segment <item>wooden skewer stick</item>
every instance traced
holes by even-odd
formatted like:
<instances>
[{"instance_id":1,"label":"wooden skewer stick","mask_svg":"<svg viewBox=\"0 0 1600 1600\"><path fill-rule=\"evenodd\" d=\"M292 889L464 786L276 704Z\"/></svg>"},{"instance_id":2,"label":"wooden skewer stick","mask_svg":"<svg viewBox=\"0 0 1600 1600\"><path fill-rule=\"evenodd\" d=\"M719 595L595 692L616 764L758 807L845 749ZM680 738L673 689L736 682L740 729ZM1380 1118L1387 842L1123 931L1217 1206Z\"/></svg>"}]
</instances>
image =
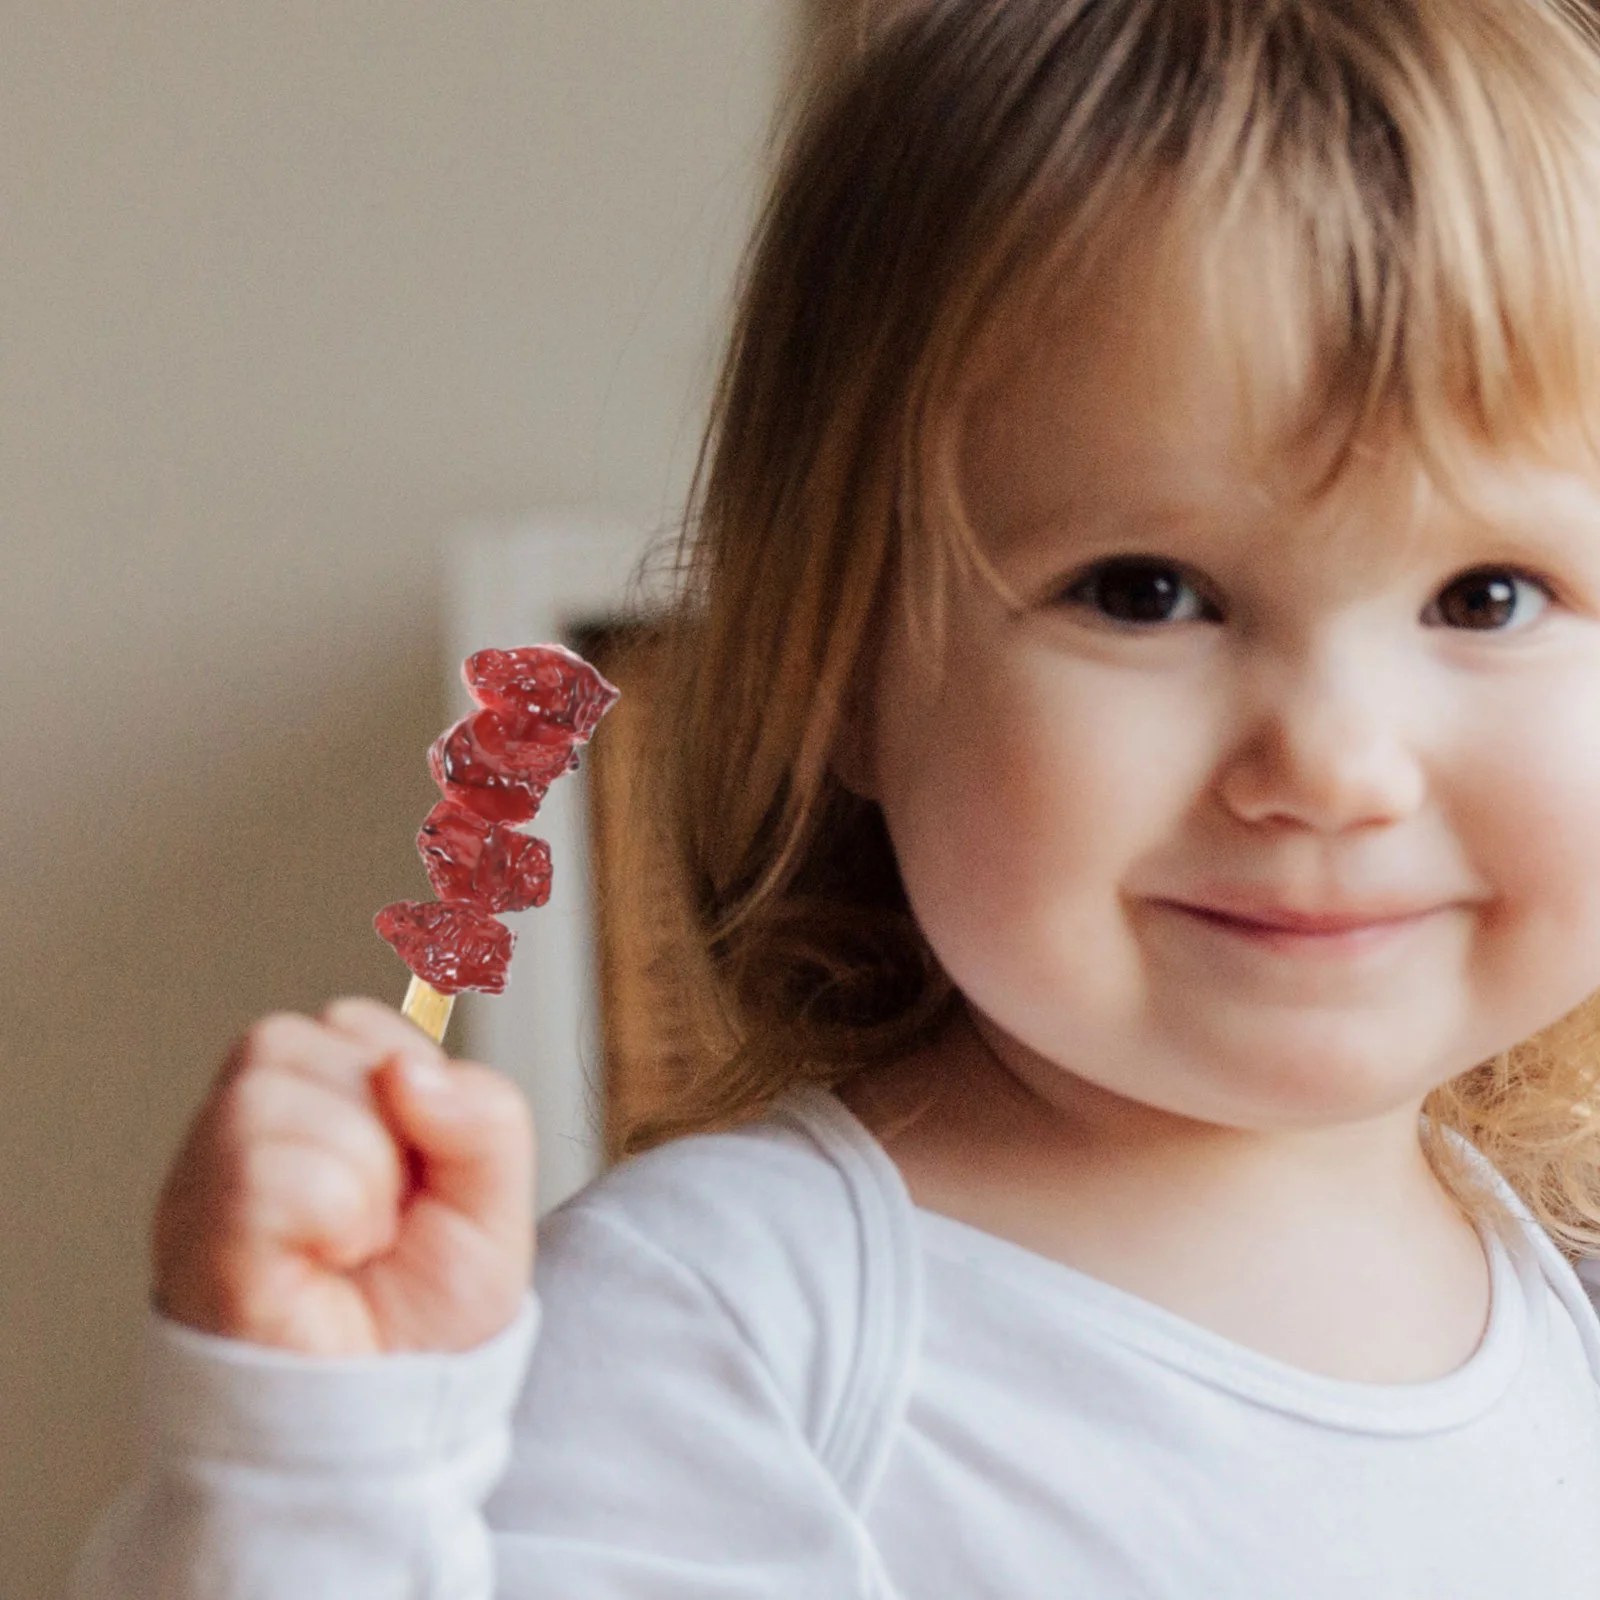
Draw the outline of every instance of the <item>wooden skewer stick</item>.
<instances>
[{"instance_id":1,"label":"wooden skewer stick","mask_svg":"<svg viewBox=\"0 0 1600 1600\"><path fill-rule=\"evenodd\" d=\"M423 980L412 975L402 1007L402 1014L418 1026L437 1043L442 1043L454 1007L455 996L441 993Z\"/></svg>"}]
</instances>

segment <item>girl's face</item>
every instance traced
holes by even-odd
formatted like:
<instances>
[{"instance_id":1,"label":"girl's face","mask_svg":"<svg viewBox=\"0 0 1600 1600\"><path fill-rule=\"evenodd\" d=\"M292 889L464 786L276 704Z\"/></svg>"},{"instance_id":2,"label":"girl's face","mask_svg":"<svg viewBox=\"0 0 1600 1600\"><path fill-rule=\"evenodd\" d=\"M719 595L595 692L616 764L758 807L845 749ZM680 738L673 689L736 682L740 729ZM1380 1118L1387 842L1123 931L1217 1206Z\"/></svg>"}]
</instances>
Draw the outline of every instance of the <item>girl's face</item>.
<instances>
[{"instance_id":1,"label":"girl's face","mask_svg":"<svg viewBox=\"0 0 1600 1600\"><path fill-rule=\"evenodd\" d=\"M932 684L909 648L897 605L876 683L863 786L880 799L918 922L1001 1057L1037 1083L1059 1068L1116 1095L1192 1119L1239 1128L1310 1128L1413 1110L1431 1088L1555 1021L1600 986L1600 486L1593 479L1484 462L1481 514L1455 512L1401 455L1374 455L1317 507L1296 496L1309 461L1250 472L1227 367L1195 337L1182 295L1133 274L1066 332L1036 331L1030 354L984 393L963 460L967 505L980 541L1023 604L1013 613L979 580L958 592L941 686Z\"/></svg>"}]
</instances>

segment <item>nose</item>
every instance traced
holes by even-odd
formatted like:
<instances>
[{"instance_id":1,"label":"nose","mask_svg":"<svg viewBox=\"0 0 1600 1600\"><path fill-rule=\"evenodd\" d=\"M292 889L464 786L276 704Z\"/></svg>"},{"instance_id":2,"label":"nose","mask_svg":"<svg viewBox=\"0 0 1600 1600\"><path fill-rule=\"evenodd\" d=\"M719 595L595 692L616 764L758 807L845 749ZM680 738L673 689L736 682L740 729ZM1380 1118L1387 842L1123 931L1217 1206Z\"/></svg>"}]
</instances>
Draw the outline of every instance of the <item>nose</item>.
<instances>
[{"instance_id":1,"label":"nose","mask_svg":"<svg viewBox=\"0 0 1600 1600\"><path fill-rule=\"evenodd\" d=\"M1341 648L1322 647L1293 661L1280 660L1257 667L1244 697L1243 723L1224 763L1219 788L1226 806L1248 823L1287 822L1326 834L1390 823L1416 812L1426 795L1426 767L1416 741L1417 720L1402 691L1397 665L1348 640Z\"/></svg>"}]
</instances>

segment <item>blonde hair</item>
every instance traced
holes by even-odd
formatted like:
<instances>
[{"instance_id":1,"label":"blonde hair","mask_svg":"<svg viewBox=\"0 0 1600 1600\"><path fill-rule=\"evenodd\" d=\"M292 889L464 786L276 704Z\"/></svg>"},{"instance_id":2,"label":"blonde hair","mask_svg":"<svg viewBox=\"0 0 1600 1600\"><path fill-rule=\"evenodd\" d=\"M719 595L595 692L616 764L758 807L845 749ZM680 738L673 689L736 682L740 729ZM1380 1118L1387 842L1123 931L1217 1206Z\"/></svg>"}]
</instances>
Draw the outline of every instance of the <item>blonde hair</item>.
<instances>
[{"instance_id":1,"label":"blonde hair","mask_svg":"<svg viewBox=\"0 0 1600 1600\"><path fill-rule=\"evenodd\" d=\"M1202 243L1206 302L1218 327L1236 314L1239 247L1254 264L1249 316L1271 315L1283 372L1303 395L1303 439L1339 426L1325 487L1336 481L1380 422L1395 426L1447 492L1468 449L1599 458L1600 306L1584 276L1600 252L1600 20L1577 0L924 0L899 9L804 107L757 233L676 565L679 586L656 722L657 823L681 877L692 935L684 982L703 999L696 1056L680 1061L669 1105L623 1131L623 1150L743 1119L796 1081L834 1082L929 1038L960 1001L911 917L881 814L834 778L829 760L897 586L936 638L951 573L986 568L958 506L953 457L979 358L1022 295L1086 296L1144 217ZM1470 1214L1507 1220L1443 1129L1478 1146L1567 1251L1600 1250L1600 1121L1592 1113L1600 1012L1590 1003L1531 1040L1441 1086L1425 1105L1424 1144L1440 1178Z\"/></svg>"}]
</instances>

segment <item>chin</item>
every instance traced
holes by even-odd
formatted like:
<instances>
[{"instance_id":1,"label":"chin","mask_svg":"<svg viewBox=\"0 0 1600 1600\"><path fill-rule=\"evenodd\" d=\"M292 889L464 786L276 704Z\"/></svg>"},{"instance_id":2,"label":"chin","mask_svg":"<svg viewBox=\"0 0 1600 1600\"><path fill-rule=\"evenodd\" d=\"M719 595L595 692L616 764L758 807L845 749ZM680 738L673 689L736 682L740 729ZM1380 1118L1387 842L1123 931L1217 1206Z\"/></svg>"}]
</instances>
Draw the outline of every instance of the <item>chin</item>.
<instances>
[{"instance_id":1,"label":"chin","mask_svg":"<svg viewBox=\"0 0 1600 1600\"><path fill-rule=\"evenodd\" d=\"M1447 1066L1431 1072L1425 1059L1393 1045L1377 1049L1356 1042L1342 1049L1337 1041L1325 1039L1268 1050L1241 1050L1213 1058L1217 1064L1208 1071L1207 1118L1230 1126L1266 1129L1310 1128L1373 1121L1417 1106L1435 1086L1453 1074Z\"/></svg>"},{"instance_id":2,"label":"chin","mask_svg":"<svg viewBox=\"0 0 1600 1600\"><path fill-rule=\"evenodd\" d=\"M1379 1119L1418 1105L1437 1086L1482 1057L1456 1061L1457 1052L1424 1022L1408 1030L1379 1014L1252 1013L1247 1017L1184 1017L1178 1027L1118 1028L1114 1022L1100 1028L1063 1030L1021 1027L1010 1035L1042 1065L1053 1065L1106 1092L1182 1117L1219 1126L1266 1130L1331 1126Z\"/></svg>"}]
</instances>

